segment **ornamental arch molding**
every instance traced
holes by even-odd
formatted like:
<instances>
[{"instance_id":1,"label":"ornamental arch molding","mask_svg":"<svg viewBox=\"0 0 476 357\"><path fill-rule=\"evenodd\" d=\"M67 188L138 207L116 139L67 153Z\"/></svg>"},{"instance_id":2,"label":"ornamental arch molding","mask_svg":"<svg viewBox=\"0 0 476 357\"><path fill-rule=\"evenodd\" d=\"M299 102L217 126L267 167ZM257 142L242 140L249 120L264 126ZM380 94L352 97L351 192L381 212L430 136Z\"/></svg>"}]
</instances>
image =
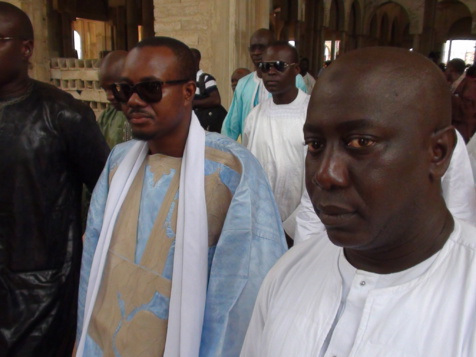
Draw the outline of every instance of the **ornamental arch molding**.
<instances>
[{"instance_id":1,"label":"ornamental arch molding","mask_svg":"<svg viewBox=\"0 0 476 357\"><path fill-rule=\"evenodd\" d=\"M423 31L424 3L412 0L394 0L390 1L386 0L370 0L365 2L364 11L364 32L367 36L369 34L370 24L374 16L380 8L384 5L393 3L401 6L408 16L409 22L409 33L413 35L417 34L421 34Z\"/></svg>"}]
</instances>

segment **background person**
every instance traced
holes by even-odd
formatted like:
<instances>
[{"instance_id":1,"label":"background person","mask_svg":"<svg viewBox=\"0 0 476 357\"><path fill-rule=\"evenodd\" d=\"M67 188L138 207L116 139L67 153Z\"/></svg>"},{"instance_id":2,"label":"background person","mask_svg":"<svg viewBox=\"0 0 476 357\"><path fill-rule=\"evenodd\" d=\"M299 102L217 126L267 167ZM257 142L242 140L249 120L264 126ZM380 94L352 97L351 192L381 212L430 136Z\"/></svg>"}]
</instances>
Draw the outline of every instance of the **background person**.
<instances>
[{"instance_id":1,"label":"background person","mask_svg":"<svg viewBox=\"0 0 476 357\"><path fill-rule=\"evenodd\" d=\"M295 222L294 211L298 206L302 195L305 189L304 182L304 165L305 151L303 145L304 139L302 131L306 116L309 99L309 95L298 89L295 84L297 75L299 74L298 55L296 48L285 42L277 42L268 46L263 53L263 61L259 64L264 84L267 90L271 93L272 97L257 105L250 113L247 118L243 135L243 143L255 156L263 167L268 177L286 232L290 237L294 237ZM292 239L288 238L288 245L292 245Z\"/></svg>"},{"instance_id":2,"label":"background person","mask_svg":"<svg viewBox=\"0 0 476 357\"><path fill-rule=\"evenodd\" d=\"M27 15L20 9L6 2L0 2L0 123L0 244L0 356L70 356L74 344L80 264L82 251L81 226L81 194L83 183L92 191L105 163L109 149L98 127L92 110L66 93L50 85L31 79L28 75L29 62L34 48L34 37L32 25Z\"/></svg>"},{"instance_id":3,"label":"background person","mask_svg":"<svg viewBox=\"0 0 476 357\"><path fill-rule=\"evenodd\" d=\"M112 92L112 86L119 81L125 59L127 55L127 51L118 50L108 53L102 60L99 69L99 80L101 88L105 91L108 100L110 104L101 114L98 119L98 124L110 148L112 148L117 144L131 139L130 127L125 116L121 110L121 105L115 99Z\"/></svg>"},{"instance_id":4,"label":"background person","mask_svg":"<svg viewBox=\"0 0 476 357\"><path fill-rule=\"evenodd\" d=\"M234 92L236 87L239 80L240 79L247 75L251 73L251 71L247 68L238 68L234 70L231 76L231 87L233 92Z\"/></svg>"},{"instance_id":5,"label":"background person","mask_svg":"<svg viewBox=\"0 0 476 357\"><path fill-rule=\"evenodd\" d=\"M255 71L242 78L237 85L230 108L223 124L221 133L235 140L242 134L245 124L245 119L253 108L258 104L269 98L271 95L266 89L261 78L261 73L257 65L262 61L262 55L265 49L270 43L275 41L273 33L268 29L261 28L254 32L250 38L250 44L249 49L250 57L255 67ZM306 87L301 76L299 74L296 78L296 86L306 93Z\"/></svg>"}]
</instances>

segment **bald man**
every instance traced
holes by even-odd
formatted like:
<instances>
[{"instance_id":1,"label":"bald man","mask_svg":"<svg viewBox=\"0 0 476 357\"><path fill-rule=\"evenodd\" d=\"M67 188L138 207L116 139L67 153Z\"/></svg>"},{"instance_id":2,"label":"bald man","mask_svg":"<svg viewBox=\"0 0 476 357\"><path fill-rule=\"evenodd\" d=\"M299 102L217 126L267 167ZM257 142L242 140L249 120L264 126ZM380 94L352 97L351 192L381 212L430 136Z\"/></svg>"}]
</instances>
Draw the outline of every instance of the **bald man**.
<instances>
[{"instance_id":1,"label":"bald man","mask_svg":"<svg viewBox=\"0 0 476 357\"><path fill-rule=\"evenodd\" d=\"M106 161L109 149L97 125L93 111L88 107L60 89L32 79L28 75L29 62L34 48L34 32L28 16L18 8L6 2L0 2L0 153L0 281L0 356L70 356L74 342L80 265L82 251L80 202L83 183L92 191Z\"/></svg>"},{"instance_id":2,"label":"bald man","mask_svg":"<svg viewBox=\"0 0 476 357\"><path fill-rule=\"evenodd\" d=\"M111 89L114 84L119 81L124 64L125 59L127 55L127 51L117 50L107 54L101 62L99 70L99 79L101 88L106 92L106 96L111 105L104 111L103 111L98 119L99 126L110 148L111 148L118 144L131 139L131 130L126 117L121 110L121 104L114 97Z\"/></svg>"},{"instance_id":3,"label":"bald man","mask_svg":"<svg viewBox=\"0 0 476 357\"><path fill-rule=\"evenodd\" d=\"M233 92L235 91L238 81L242 78L251 73L251 71L247 68L238 68L234 70L231 76L231 87Z\"/></svg>"},{"instance_id":4,"label":"bald man","mask_svg":"<svg viewBox=\"0 0 476 357\"><path fill-rule=\"evenodd\" d=\"M454 129L451 125L451 98L443 75L435 65L421 55L397 48L366 48L343 55L323 73L312 93L304 131L308 152L306 159L306 185L315 210L327 229L329 239L311 240L296 246L280 259L267 276L260 290L241 356L469 356L474 354L476 339L476 326L474 322L476 278L476 228L453 218L441 194L441 178L448 167L456 140Z\"/></svg>"},{"instance_id":5,"label":"bald man","mask_svg":"<svg viewBox=\"0 0 476 357\"><path fill-rule=\"evenodd\" d=\"M262 56L265 49L269 44L275 41L273 33L267 29L261 28L254 32L250 38L249 55L255 67L255 71L244 77L240 80L236 87L231 105L223 123L221 133L235 140L238 139L244 130L245 120L252 109L261 102L271 97L271 93L265 88L258 65L262 60ZM306 92L306 86L301 75L296 76L296 87Z\"/></svg>"}]
</instances>

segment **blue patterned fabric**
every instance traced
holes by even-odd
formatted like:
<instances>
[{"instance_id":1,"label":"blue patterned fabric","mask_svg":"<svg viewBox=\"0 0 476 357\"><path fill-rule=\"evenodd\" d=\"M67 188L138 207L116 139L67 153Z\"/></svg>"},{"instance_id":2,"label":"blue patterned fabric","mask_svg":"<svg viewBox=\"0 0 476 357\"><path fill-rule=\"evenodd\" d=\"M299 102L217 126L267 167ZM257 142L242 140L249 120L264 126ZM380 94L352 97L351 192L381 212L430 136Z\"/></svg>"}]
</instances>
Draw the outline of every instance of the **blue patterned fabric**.
<instances>
[{"instance_id":1,"label":"blue patterned fabric","mask_svg":"<svg viewBox=\"0 0 476 357\"><path fill-rule=\"evenodd\" d=\"M233 195L220 237L217 244L209 248L209 278L200 352L200 356L238 356L241 348L260 285L267 272L287 249L282 229L280 217L265 175L259 163L245 148L231 140L218 134L207 133L205 146L232 154L241 163L241 173L219 162L206 159L205 166L205 176L218 172L220 179L228 188ZM85 237L81 276L78 315L78 342L82 330L82 326L87 287L92 262L103 221L103 215L109 187L110 174L122 160L135 141L131 141L118 145L113 149L92 197ZM168 182L173 174L163 176L154 182L150 171L146 165L139 218L136 252L136 262L140 260L149 236ZM168 300L158 294L149 305L141 307L162 318L168 316ZM103 356L101 349L88 336L86 344L85 356ZM163 274L164 278L171 279L172 275L174 243L172 243ZM167 231L167 236L173 238L176 234L171 227ZM116 356L120 356L116 349Z\"/></svg>"}]
</instances>

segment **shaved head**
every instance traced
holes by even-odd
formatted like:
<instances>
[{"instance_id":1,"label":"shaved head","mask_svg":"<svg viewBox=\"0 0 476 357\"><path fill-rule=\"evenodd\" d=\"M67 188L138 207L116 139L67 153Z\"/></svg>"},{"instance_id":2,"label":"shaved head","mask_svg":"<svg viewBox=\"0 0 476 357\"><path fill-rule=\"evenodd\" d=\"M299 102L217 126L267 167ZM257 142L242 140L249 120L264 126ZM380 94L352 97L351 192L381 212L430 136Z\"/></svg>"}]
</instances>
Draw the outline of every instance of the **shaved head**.
<instances>
[{"instance_id":1,"label":"shaved head","mask_svg":"<svg viewBox=\"0 0 476 357\"><path fill-rule=\"evenodd\" d=\"M115 98L113 94L111 86L120 80L126 57L128 53L127 51L117 50L109 53L102 59L99 70L99 78L100 86L105 90L107 99L117 110L121 110L121 105Z\"/></svg>"},{"instance_id":2,"label":"shaved head","mask_svg":"<svg viewBox=\"0 0 476 357\"><path fill-rule=\"evenodd\" d=\"M99 76L100 80L111 80L112 82L116 82L120 79L122 70L124 65L125 59L128 53L127 51L117 50L118 51L113 51L109 53L102 59L99 70Z\"/></svg>"},{"instance_id":3,"label":"shaved head","mask_svg":"<svg viewBox=\"0 0 476 357\"><path fill-rule=\"evenodd\" d=\"M452 227L452 219L441 194L441 180L450 162L455 142L455 132L451 124L451 95L443 75L435 64L423 56L403 49L378 47L355 50L343 55L323 72L312 93L304 127L304 135L308 148L306 163L306 186L315 210L326 227L328 236L333 243L344 248L349 262L359 269L381 273L401 271L415 265L429 257L444 244Z\"/></svg>"},{"instance_id":4,"label":"shaved head","mask_svg":"<svg viewBox=\"0 0 476 357\"><path fill-rule=\"evenodd\" d=\"M231 86L233 91L235 91L235 89L239 80L240 79L252 72L247 68L238 68L236 69L235 69L231 76Z\"/></svg>"},{"instance_id":5,"label":"shaved head","mask_svg":"<svg viewBox=\"0 0 476 357\"><path fill-rule=\"evenodd\" d=\"M258 64L262 61L262 55L266 47L275 40L274 34L268 29L261 28L254 32L250 38L250 44L249 49L250 57L254 64L257 69Z\"/></svg>"},{"instance_id":6,"label":"shaved head","mask_svg":"<svg viewBox=\"0 0 476 357\"><path fill-rule=\"evenodd\" d=\"M263 28L257 30L251 35L250 40L250 44L251 44L258 38L266 39L268 44L274 41L275 39L273 32L271 30Z\"/></svg>"},{"instance_id":7,"label":"shaved head","mask_svg":"<svg viewBox=\"0 0 476 357\"><path fill-rule=\"evenodd\" d=\"M33 40L34 38L33 26L28 16L22 10L15 6L9 3L0 1L0 13L4 19L8 19L12 24L12 33L1 35L8 36L18 37L24 40Z\"/></svg>"},{"instance_id":8,"label":"shaved head","mask_svg":"<svg viewBox=\"0 0 476 357\"><path fill-rule=\"evenodd\" d=\"M33 35L33 30L31 22L27 15L20 9L11 4L0 1L0 36L7 38L2 41L0 55L0 98L14 97L24 92L28 89L30 78L29 80L28 70L34 46Z\"/></svg>"},{"instance_id":9,"label":"shaved head","mask_svg":"<svg viewBox=\"0 0 476 357\"><path fill-rule=\"evenodd\" d=\"M247 68L238 68L236 69L235 69L232 75L232 77L236 75L240 77L240 78L252 72Z\"/></svg>"},{"instance_id":10,"label":"shaved head","mask_svg":"<svg viewBox=\"0 0 476 357\"><path fill-rule=\"evenodd\" d=\"M433 63L422 55L402 49L386 47L376 47L372 48L366 48L350 52L333 62L321 76L314 92L327 94L340 88L344 88L348 91L349 101L358 100L365 93L375 99L375 104L384 107L388 111L400 111L403 107L406 112L419 113L418 117L436 130L450 125L451 119L451 95L444 76L440 69ZM312 102L318 98L313 94Z\"/></svg>"}]
</instances>

